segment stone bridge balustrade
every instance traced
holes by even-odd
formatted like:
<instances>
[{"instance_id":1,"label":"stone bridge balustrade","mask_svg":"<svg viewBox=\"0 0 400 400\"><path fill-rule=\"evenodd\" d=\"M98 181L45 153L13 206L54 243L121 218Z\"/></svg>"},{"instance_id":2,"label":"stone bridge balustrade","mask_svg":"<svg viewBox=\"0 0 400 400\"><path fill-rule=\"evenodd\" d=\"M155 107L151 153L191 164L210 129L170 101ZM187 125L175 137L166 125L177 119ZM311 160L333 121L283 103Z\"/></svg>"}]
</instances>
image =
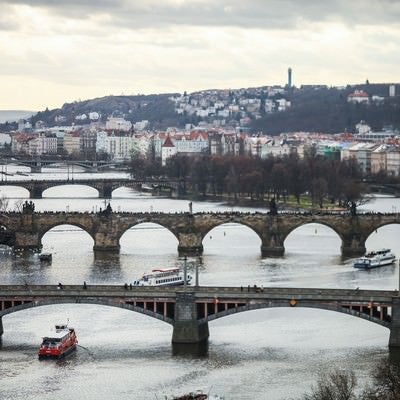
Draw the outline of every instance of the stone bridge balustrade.
<instances>
[{"instance_id":1,"label":"stone bridge balustrade","mask_svg":"<svg viewBox=\"0 0 400 400\"><path fill-rule=\"evenodd\" d=\"M133 213L125 212L96 213L80 212L47 212L39 213L34 211L26 213L13 212L0 214L0 224L3 228L0 238L0 243L10 245L12 242L15 249L29 249L42 247L41 241L44 234L57 225L70 224L85 230L93 239L94 243L93 250L118 251L120 247L120 238L130 228L141 223L153 223L163 226L175 236L178 242L178 251L180 255L201 255L203 251L202 241L214 227L227 223L237 223L250 228L257 234L261 241L261 252L263 256L282 256L284 252L284 243L289 234L299 227L311 223L316 223L324 225L334 230L342 241L341 250L343 256L358 256L365 253L365 242L369 236L382 226L389 224L400 224L399 214L391 214L369 213L353 216L348 213L322 213L318 214L304 213L282 213L275 215L260 212L248 213L233 212L211 213L206 212L193 214L188 212L174 213L150 212Z\"/></svg>"}]
</instances>

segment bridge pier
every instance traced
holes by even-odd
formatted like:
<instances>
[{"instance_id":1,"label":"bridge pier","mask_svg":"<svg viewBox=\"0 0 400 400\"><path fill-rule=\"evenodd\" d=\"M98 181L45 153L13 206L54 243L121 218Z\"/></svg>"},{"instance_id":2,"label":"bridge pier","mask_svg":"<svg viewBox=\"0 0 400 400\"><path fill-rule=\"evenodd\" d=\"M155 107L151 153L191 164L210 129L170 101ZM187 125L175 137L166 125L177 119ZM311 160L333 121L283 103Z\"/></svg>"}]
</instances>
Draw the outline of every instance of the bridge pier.
<instances>
[{"instance_id":1,"label":"bridge pier","mask_svg":"<svg viewBox=\"0 0 400 400\"><path fill-rule=\"evenodd\" d=\"M366 249L365 244L356 246L343 244L341 247L342 256L345 257L356 257L364 255L366 253Z\"/></svg>"},{"instance_id":2,"label":"bridge pier","mask_svg":"<svg viewBox=\"0 0 400 400\"><path fill-rule=\"evenodd\" d=\"M178 252L179 256L194 256L203 254L203 250L202 239L203 239L202 234L198 232L192 233L185 233L179 232L178 235L179 244L178 245Z\"/></svg>"},{"instance_id":3,"label":"bridge pier","mask_svg":"<svg viewBox=\"0 0 400 400\"><path fill-rule=\"evenodd\" d=\"M4 332L2 320L2 317L0 317L0 340L1 342L1 338Z\"/></svg>"},{"instance_id":4,"label":"bridge pier","mask_svg":"<svg viewBox=\"0 0 400 400\"><path fill-rule=\"evenodd\" d=\"M199 322L197 319L197 306L195 302L195 298L194 293L177 293L175 307L175 318L172 339L172 343L177 343L184 344L205 342L208 341L209 334L208 321Z\"/></svg>"},{"instance_id":5,"label":"bridge pier","mask_svg":"<svg viewBox=\"0 0 400 400\"><path fill-rule=\"evenodd\" d=\"M94 237L94 243L93 250L97 252L97 251L106 252L118 252L120 251L120 247L119 240L116 235L114 235L110 232L97 232Z\"/></svg>"},{"instance_id":6,"label":"bridge pier","mask_svg":"<svg viewBox=\"0 0 400 400\"><path fill-rule=\"evenodd\" d=\"M38 233L24 232L16 232L15 239L14 250L38 250L42 248L42 244Z\"/></svg>"},{"instance_id":7,"label":"bridge pier","mask_svg":"<svg viewBox=\"0 0 400 400\"><path fill-rule=\"evenodd\" d=\"M186 247L178 245L178 253L179 257L188 256L198 256L203 254L203 251L204 249L202 245L198 246Z\"/></svg>"},{"instance_id":8,"label":"bridge pier","mask_svg":"<svg viewBox=\"0 0 400 400\"><path fill-rule=\"evenodd\" d=\"M42 199L43 189L42 185L33 185L32 189L30 191L30 198L37 199Z\"/></svg>"},{"instance_id":9,"label":"bridge pier","mask_svg":"<svg viewBox=\"0 0 400 400\"><path fill-rule=\"evenodd\" d=\"M397 298L393 298L392 315L392 320L390 328L389 347L393 347L400 348L400 299L398 296Z\"/></svg>"},{"instance_id":10,"label":"bridge pier","mask_svg":"<svg viewBox=\"0 0 400 400\"><path fill-rule=\"evenodd\" d=\"M96 243L93 247L93 250L96 252L108 252L119 253L120 249L120 245L119 244L113 245L96 245Z\"/></svg>"},{"instance_id":11,"label":"bridge pier","mask_svg":"<svg viewBox=\"0 0 400 400\"><path fill-rule=\"evenodd\" d=\"M284 255L285 250L284 246L273 246L273 247L262 245L261 248L262 257L280 257Z\"/></svg>"},{"instance_id":12,"label":"bridge pier","mask_svg":"<svg viewBox=\"0 0 400 400\"><path fill-rule=\"evenodd\" d=\"M269 257L267 256L275 257L279 257L284 255L285 250L284 246L284 242L285 236L278 232L276 227L273 232L264 233L262 240L261 249L262 257ZM271 220L273 225L275 223Z\"/></svg>"},{"instance_id":13,"label":"bridge pier","mask_svg":"<svg viewBox=\"0 0 400 400\"><path fill-rule=\"evenodd\" d=\"M104 184L102 196L104 198L108 198L109 200L112 196L112 193L113 189L111 184Z\"/></svg>"}]
</instances>

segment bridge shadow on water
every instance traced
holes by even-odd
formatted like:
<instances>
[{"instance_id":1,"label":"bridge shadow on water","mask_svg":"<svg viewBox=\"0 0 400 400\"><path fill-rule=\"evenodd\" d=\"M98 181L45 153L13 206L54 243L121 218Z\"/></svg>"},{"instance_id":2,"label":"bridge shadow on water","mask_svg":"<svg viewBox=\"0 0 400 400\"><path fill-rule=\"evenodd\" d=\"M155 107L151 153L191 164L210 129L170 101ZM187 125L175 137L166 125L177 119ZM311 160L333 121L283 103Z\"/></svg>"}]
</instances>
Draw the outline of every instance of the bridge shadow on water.
<instances>
[{"instance_id":1,"label":"bridge shadow on water","mask_svg":"<svg viewBox=\"0 0 400 400\"><path fill-rule=\"evenodd\" d=\"M208 340L202 342L190 344L172 343L172 356L197 357L208 357L208 351L209 347Z\"/></svg>"},{"instance_id":2,"label":"bridge shadow on water","mask_svg":"<svg viewBox=\"0 0 400 400\"><path fill-rule=\"evenodd\" d=\"M400 348L389 347L389 363L393 365L400 367Z\"/></svg>"}]
</instances>

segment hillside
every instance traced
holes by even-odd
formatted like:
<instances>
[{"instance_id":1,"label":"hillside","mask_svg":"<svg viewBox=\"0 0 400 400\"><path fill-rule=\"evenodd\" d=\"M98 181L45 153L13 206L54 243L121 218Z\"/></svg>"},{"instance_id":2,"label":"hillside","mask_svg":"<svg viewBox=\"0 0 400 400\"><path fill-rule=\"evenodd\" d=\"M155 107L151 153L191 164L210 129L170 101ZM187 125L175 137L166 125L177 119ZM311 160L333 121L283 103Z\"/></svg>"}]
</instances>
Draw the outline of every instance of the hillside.
<instances>
[{"instance_id":1,"label":"hillside","mask_svg":"<svg viewBox=\"0 0 400 400\"><path fill-rule=\"evenodd\" d=\"M32 119L33 124L40 120L44 121L48 126L57 125L57 117L65 117L65 121L61 123L69 125L73 122L77 123L75 118L83 114L87 115L92 112L98 112L104 122L109 116L120 116L132 122L144 120L149 120L152 127L155 129L161 128L179 123L174 112L174 103L167 99L175 94L158 94L154 95L118 96L109 96L76 102L70 103L66 103L59 109L47 110L37 113ZM81 121L80 119L79 124L86 123L90 121Z\"/></svg>"},{"instance_id":2,"label":"hillside","mask_svg":"<svg viewBox=\"0 0 400 400\"><path fill-rule=\"evenodd\" d=\"M211 123L217 120L224 120L223 126L237 127L244 119L244 127L250 128L251 132L260 132L273 135L285 132L301 131L333 133L348 131L353 132L358 121L363 120L375 130L380 130L388 124L400 130L400 96L388 97L389 84L367 84L353 85L342 88L309 85L298 88L281 88L272 95L271 87L266 87L231 90L210 90L193 93L181 98L186 100L185 107L195 104L202 109L213 108L215 104L222 104L226 109L231 105L241 105L238 111L221 117L217 112L201 117L196 112L188 112L184 108L178 115L175 104L170 98L181 96L177 94L161 94L126 96L108 96L65 104L59 109L41 111L29 119L33 125L38 121L43 121L47 126L79 124L89 124L89 113L99 113L103 122L110 116L123 117L133 123L144 120L149 120L149 129L163 129L173 126L181 128L188 123L197 124L202 121ZM242 106L248 100L265 104L266 100L278 103L281 98L290 101L290 106L283 111L265 112L261 106ZM379 95L379 99L367 104L350 104L346 97L356 89L366 91L370 97ZM4 132L17 129L15 123L0 124L0 131ZM400 84L395 84L396 94L400 94ZM83 114L86 119L79 119Z\"/></svg>"},{"instance_id":3,"label":"hillside","mask_svg":"<svg viewBox=\"0 0 400 400\"><path fill-rule=\"evenodd\" d=\"M388 124L400 130L400 96L388 97L388 84L367 84L361 85L348 86L344 89L332 88L311 88L296 89L286 97L291 101L292 106L286 111L266 115L252 122L252 130L273 134L277 134L282 132L301 131L333 133L348 131L353 132L355 126L359 121L363 120L375 130L380 130ZM377 96L384 97L384 101L368 104L370 105L348 103L347 96L356 89L363 90L371 96ZM400 85L396 85L396 93L400 93Z\"/></svg>"}]
</instances>

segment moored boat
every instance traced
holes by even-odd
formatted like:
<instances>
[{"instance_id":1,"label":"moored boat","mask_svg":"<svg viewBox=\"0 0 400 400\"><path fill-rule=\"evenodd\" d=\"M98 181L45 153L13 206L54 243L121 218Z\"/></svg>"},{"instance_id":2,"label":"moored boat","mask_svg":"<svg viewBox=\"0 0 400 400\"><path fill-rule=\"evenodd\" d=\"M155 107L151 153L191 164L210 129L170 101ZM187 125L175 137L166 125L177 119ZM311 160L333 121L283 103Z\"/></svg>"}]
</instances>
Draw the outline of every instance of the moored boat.
<instances>
[{"instance_id":1,"label":"moored boat","mask_svg":"<svg viewBox=\"0 0 400 400\"><path fill-rule=\"evenodd\" d=\"M392 253L390 249L385 248L378 250L369 252L365 254L365 256L356 259L353 265L355 268L362 269L367 269L379 267L392 264L396 261L396 256Z\"/></svg>"},{"instance_id":2,"label":"moored boat","mask_svg":"<svg viewBox=\"0 0 400 400\"><path fill-rule=\"evenodd\" d=\"M39 258L41 262L45 262L50 263L52 260L52 254L50 253L41 253L39 256Z\"/></svg>"},{"instance_id":3,"label":"moored boat","mask_svg":"<svg viewBox=\"0 0 400 400\"><path fill-rule=\"evenodd\" d=\"M173 400L224 400L223 398L217 395L213 395L207 394L202 391L197 391L195 392L191 392L178 396L174 396L170 399Z\"/></svg>"},{"instance_id":4,"label":"moored boat","mask_svg":"<svg viewBox=\"0 0 400 400\"><path fill-rule=\"evenodd\" d=\"M184 285L185 281L184 272L177 268L157 268L159 269L154 269L149 273L145 274L139 279L134 281L133 284L135 286L169 286ZM192 278L189 274L186 274L186 283L189 284Z\"/></svg>"},{"instance_id":5,"label":"moored boat","mask_svg":"<svg viewBox=\"0 0 400 400\"><path fill-rule=\"evenodd\" d=\"M55 325L55 331L53 331L46 336L43 337L42 343L38 351L39 359L44 358L60 358L65 356L74 350L75 350L78 342L76 334L74 328L68 327L65 323L60 325Z\"/></svg>"}]
</instances>

